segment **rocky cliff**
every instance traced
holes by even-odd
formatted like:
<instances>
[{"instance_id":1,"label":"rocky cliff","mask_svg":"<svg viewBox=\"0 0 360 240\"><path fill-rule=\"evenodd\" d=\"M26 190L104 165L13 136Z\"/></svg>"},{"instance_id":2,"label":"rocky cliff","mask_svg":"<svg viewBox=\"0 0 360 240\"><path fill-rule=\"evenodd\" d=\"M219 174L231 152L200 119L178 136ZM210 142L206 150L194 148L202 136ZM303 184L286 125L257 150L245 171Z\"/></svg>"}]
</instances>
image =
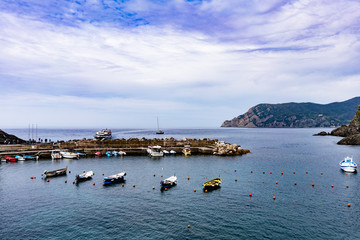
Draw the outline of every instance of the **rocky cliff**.
<instances>
[{"instance_id":1,"label":"rocky cliff","mask_svg":"<svg viewBox=\"0 0 360 240\"><path fill-rule=\"evenodd\" d=\"M12 143L10 144L17 143L25 143L25 141L13 135L9 134L8 134L0 129L0 144L5 144Z\"/></svg>"},{"instance_id":2,"label":"rocky cliff","mask_svg":"<svg viewBox=\"0 0 360 240\"><path fill-rule=\"evenodd\" d=\"M327 104L303 103L264 104L260 104L251 108L244 114L234 118L231 120L226 120L220 127L258 127L281 128L289 127L292 128L317 127L330 127L339 126L344 124L348 124L353 116L353 114L360 102L360 97L358 97L342 102L338 102Z\"/></svg>"}]
</instances>

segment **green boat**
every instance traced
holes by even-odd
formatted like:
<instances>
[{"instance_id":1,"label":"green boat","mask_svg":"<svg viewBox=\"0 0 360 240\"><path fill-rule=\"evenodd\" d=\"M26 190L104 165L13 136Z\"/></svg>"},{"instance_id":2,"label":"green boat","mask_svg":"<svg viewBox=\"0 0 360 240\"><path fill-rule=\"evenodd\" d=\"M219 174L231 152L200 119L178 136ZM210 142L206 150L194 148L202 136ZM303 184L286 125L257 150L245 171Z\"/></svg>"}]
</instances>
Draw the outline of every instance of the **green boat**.
<instances>
[{"instance_id":1,"label":"green boat","mask_svg":"<svg viewBox=\"0 0 360 240\"><path fill-rule=\"evenodd\" d=\"M214 189L220 187L221 182L221 178L219 177L220 178L216 178L211 180L204 183L203 184L204 189Z\"/></svg>"}]
</instances>

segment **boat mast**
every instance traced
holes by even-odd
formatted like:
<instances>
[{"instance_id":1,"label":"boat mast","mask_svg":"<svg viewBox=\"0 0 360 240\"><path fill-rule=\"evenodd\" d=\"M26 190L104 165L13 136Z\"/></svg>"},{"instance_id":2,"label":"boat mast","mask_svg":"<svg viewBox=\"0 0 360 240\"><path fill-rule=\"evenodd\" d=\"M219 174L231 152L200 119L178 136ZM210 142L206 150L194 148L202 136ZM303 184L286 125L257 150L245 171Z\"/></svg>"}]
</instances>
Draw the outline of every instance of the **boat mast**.
<instances>
[{"instance_id":1,"label":"boat mast","mask_svg":"<svg viewBox=\"0 0 360 240\"><path fill-rule=\"evenodd\" d=\"M159 132L159 125L158 116L157 119L157 129Z\"/></svg>"}]
</instances>

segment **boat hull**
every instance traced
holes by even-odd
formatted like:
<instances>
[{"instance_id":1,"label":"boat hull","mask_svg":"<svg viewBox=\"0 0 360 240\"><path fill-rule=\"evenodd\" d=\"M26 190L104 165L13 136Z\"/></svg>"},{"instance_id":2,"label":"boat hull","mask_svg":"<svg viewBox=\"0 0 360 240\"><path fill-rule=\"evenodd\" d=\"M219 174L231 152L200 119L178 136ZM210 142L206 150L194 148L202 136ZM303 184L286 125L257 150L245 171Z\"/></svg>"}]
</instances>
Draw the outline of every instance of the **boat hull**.
<instances>
[{"instance_id":1,"label":"boat hull","mask_svg":"<svg viewBox=\"0 0 360 240\"><path fill-rule=\"evenodd\" d=\"M43 175L45 175L45 177L54 177L64 175L68 174L67 173L67 168L62 168L64 169L60 169L48 172L49 171L44 171Z\"/></svg>"},{"instance_id":2,"label":"boat hull","mask_svg":"<svg viewBox=\"0 0 360 240\"><path fill-rule=\"evenodd\" d=\"M106 185L112 184L115 183L125 182L124 176L126 176L126 172L121 172L121 173L107 177L106 176L103 180L103 184Z\"/></svg>"},{"instance_id":3,"label":"boat hull","mask_svg":"<svg viewBox=\"0 0 360 240\"><path fill-rule=\"evenodd\" d=\"M347 166L344 166L340 168L345 172L356 172L357 171L356 167Z\"/></svg>"}]
</instances>

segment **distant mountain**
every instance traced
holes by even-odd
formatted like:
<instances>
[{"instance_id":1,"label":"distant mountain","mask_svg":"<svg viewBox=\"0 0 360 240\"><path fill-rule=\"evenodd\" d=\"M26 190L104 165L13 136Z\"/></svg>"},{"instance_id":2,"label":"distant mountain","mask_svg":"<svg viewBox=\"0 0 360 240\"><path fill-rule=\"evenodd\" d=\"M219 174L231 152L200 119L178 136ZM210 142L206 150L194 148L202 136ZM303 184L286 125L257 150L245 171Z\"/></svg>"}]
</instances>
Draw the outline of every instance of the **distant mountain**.
<instances>
[{"instance_id":1,"label":"distant mountain","mask_svg":"<svg viewBox=\"0 0 360 240\"><path fill-rule=\"evenodd\" d=\"M244 114L229 120L224 121L221 127L244 127L253 128L257 127L278 128L297 128L320 127L331 127L349 124L354 115L360 102L360 97L356 97L343 102L336 102L328 104L304 103L294 103L272 104L260 104L251 108Z\"/></svg>"}]
</instances>

